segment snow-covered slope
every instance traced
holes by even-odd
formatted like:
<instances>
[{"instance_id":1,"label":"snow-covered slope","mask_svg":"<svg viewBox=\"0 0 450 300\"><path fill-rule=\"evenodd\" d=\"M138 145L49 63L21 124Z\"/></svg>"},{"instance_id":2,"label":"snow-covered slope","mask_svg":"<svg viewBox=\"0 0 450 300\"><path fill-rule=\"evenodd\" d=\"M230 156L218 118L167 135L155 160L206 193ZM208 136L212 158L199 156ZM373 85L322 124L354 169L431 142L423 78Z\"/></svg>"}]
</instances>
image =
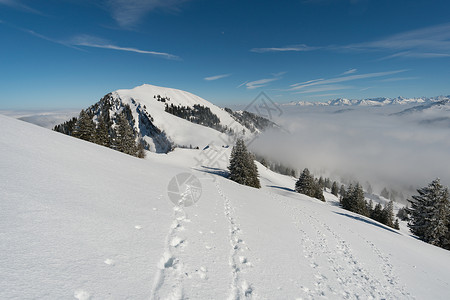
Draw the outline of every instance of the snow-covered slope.
<instances>
[{"instance_id":1,"label":"snow-covered slope","mask_svg":"<svg viewBox=\"0 0 450 300\"><path fill-rule=\"evenodd\" d=\"M450 252L419 241L406 234L394 231L380 224L337 207L335 198L327 194L327 203L320 202L292 191L295 179L273 173L258 164L263 189L258 190L239 185L220 176L227 162L212 163L204 160L200 168L197 161L205 157L200 150L177 149L169 154L148 153L146 161L10 118L0 116L0 232L0 299L13 299L257 299L345 299L447 299L450 280ZM202 196L193 207L175 207L168 198L167 186L172 177L183 172L191 173L201 180ZM229 149L210 147L211 151L229 153Z\"/></svg>"}]
</instances>

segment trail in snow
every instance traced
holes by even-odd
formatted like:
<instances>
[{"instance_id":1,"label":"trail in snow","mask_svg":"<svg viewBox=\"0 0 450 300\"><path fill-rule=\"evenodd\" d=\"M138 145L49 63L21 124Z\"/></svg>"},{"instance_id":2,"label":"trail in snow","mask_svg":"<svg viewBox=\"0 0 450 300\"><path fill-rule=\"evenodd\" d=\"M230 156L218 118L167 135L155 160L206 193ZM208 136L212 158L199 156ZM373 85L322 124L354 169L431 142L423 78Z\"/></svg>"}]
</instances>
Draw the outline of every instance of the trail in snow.
<instances>
[{"instance_id":1,"label":"trail in snow","mask_svg":"<svg viewBox=\"0 0 450 300\"><path fill-rule=\"evenodd\" d=\"M231 267L232 276L231 289L228 300L249 299L257 298L254 290L254 286L245 279L245 269L253 266L248 260L245 254L249 249L246 245L241 235L241 229L234 216L234 209L228 197L224 193L220 186L218 178L215 182L218 193L224 199L224 213L229 223L230 241L231 248L230 252L229 263Z\"/></svg>"},{"instance_id":2,"label":"trail in snow","mask_svg":"<svg viewBox=\"0 0 450 300\"><path fill-rule=\"evenodd\" d=\"M309 264L315 271L315 288L302 286L302 290L311 298L320 297L336 297L348 299L360 298L383 299L394 299L398 298L407 299L413 298L404 288L398 284L398 279L387 256L380 251L374 244L361 236L358 236L367 243L380 259L380 266L387 282L380 281L369 271L364 266L354 255L349 244L334 230L314 216L315 212L302 210L297 206L288 204L287 200L275 194L269 193L272 197L278 200L291 218L300 234L300 244L305 258L309 260Z\"/></svg>"},{"instance_id":3,"label":"trail in snow","mask_svg":"<svg viewBox=\"0 0 450 300\"><path fill-rule=\"evenodd\" d=\"M158 270L155 276L151 295L151 299L184 299L183 283L185 275L183 262L180 259L179 253L187 244L186 239L182 237L181 233L185 230L183 224L184 222L188 221L184 209L180 206L173 206L173 213L174 217L165 241L165 249L158 263Z\"/></svg>"}]
</instances>

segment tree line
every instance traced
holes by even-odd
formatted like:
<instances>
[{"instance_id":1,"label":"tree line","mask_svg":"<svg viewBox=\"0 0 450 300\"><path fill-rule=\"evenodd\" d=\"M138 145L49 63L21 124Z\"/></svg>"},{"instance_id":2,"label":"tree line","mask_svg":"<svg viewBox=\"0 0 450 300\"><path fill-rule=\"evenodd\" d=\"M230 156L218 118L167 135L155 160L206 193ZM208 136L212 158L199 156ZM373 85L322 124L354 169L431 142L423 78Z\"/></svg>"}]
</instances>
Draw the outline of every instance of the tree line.
<instances>
[{"instance_id":1,"label":"tree line","mask_svg":"<svg viewBox=\"0 0 450 300\"><path fill-rule=\"evenodd\" d=\"M97 118L97 123L94 122L94 116L90 110L82 110L77 118L74 118L62 124L55 126L53 130L59 132L90 142L94 143L134 156L141 158L145 158L145 141L142 139L137 139L137 135L134 130L130 122L134 122L129 105L125 105L120 113L116 113L112 120L109 116L109 110L105 113L100 113Z\"/></svg>"},{"instance_id":2,"label":"tree line","mask_svg":"<svg viewBox=\"0 0 450 300\"><path fill-rule=\"evenodd\" d=\"M174 105L172 102L169 106L166 102L165 107L165 111L171 114L197 124L212 128L221 132L226 132L232 130L220 124L220 120L218 116L211 112L210 108L198 104L194 104L192 108L187 106Z\"/></svg>"}]
</instances>

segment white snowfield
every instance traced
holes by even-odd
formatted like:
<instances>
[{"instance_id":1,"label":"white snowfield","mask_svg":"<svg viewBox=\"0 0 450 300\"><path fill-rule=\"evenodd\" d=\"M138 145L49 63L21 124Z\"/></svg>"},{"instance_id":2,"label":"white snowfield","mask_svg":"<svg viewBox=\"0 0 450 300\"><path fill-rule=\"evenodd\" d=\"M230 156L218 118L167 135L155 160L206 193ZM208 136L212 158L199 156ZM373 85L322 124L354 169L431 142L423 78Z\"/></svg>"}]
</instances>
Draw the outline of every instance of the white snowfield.
<instances>
[{"instance_id":1,"label":"white snowfield","mask_svg":"<svg viewBox=\"0 0 450 300\"><path fill-rule=\"evenodd\" d=\"M416 240L406 232L398 232L373 221L338 208L334 196L326 194L327 204L291 191L296 179L276 174L258 165L263 189L259 190L239 185L218 175L226 164L208 168L208 160L199 167L195 159L203 159L201 150L178 149L168 155L149 153L147 159L143 160L4 116L0 116L0 299L448 299L450 295L450 252ZM168 199L167 186L172 177L183 172L193 173L202 183L202 194L195 206L177 207Z\"/></svg>"}]
</instances>

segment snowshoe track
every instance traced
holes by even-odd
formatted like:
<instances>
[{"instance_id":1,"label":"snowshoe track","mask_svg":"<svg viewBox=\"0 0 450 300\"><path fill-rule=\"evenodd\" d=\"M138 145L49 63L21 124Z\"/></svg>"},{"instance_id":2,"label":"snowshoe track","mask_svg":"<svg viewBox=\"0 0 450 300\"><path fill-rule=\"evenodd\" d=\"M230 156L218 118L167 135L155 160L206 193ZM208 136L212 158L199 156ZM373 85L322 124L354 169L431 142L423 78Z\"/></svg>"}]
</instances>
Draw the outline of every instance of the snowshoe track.
<instances>
[{"instance_id":1,"label":"snowshoe track","mask_svg":"<svg viewBox=\"0 0 450 300\"><path fill-rule=\"evenodd\" d=\"M186 214L184 210L181 206L173 206L173 221L165 240L165 249L157 265L158 270L153 283L151 299L184 299L183 284L185 275L183 262L180 259L178 254L186 245L186 241L182 238L180 234L184 229L183 223L186 221Z\"/></svg>"},{"instance_id":2,"label":"snowshoe track","mask_svg":"<svg viewBox=\"0 0 450 300\"><path fill-rule=\"evenodd\" d=\"M232 278L230 294L228 300L249 299L257 298L253 286L245 280L244 273L246 268L252 267L252 264L248 260L245 254L246 251L249 250L241 236L241 229L234 216L234 209L228 197L223 192L217 179L215 182L218 193L224 199L224 212L229 224L230 239L231 251L230 249L229 263L231 268Z\"/></svg>"},{"instance_id":3,"label":"snowshoe track","mask_svg":"<svg viewBox=\"0 0 450 300\"><path fill-rule=\"evenodd\" d=\"M272 199L277 199L286 212L292 219L300 235L300 245L305 257L309 262L310 267L314 270L314 276L316 280L314 288L302 286L302 290L307 293L310 298L325 297L351 299L414 299L403 287L398 284L398 279L387 256L380 251L373 243L360 236L367 243L380 259L381 268L387 282L381 282L366 269L363 263L359 262L353 253L348 243L335 231L315 216L314 212L300 209L297 205L289 205L287 200L271 192ZM328 280L335 280L338 284L338 289L332 287Z\"/></svg>"}]
</instances>

